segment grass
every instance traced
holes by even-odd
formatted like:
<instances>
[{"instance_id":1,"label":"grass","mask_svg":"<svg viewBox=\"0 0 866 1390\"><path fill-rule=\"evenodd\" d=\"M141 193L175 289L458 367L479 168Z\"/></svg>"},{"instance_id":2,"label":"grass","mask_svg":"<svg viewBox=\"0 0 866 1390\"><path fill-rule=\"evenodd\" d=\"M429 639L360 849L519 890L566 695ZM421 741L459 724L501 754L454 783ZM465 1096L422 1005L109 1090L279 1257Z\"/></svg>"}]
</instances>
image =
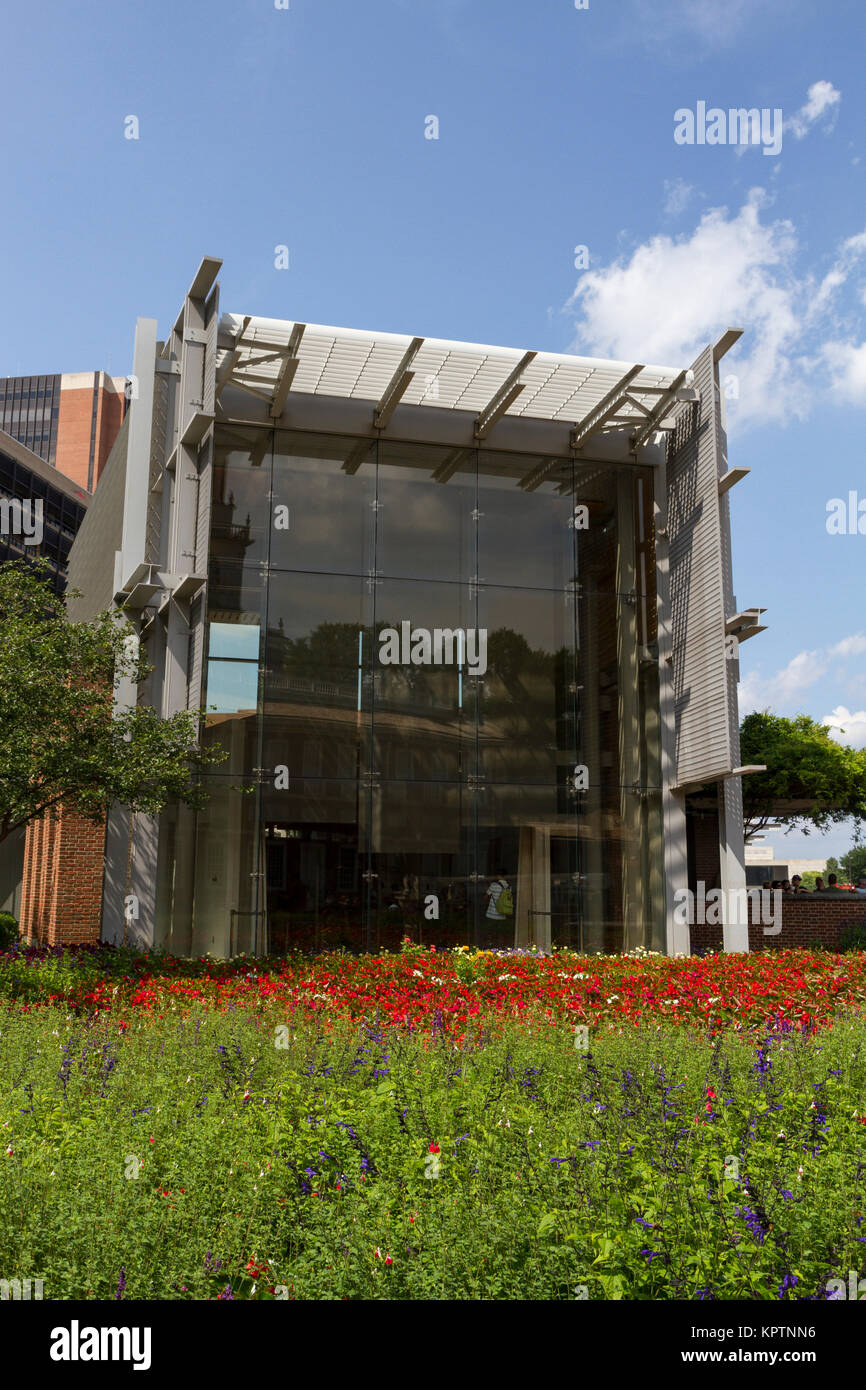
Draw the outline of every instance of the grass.
<instances>
[{"instance_id":1,"label":"grass","mask_svg":"<svg viewBox=\"0 0 866 1390\"><path fill-rule=\"evenodd\" d=\"M46 1298L567 1299L823 1298L828 1280L864 1270L866 1022L847 1016L814 1036L793 1031L709 1038L688 1027L650 1026L592 1035L584 1052L566 1025L486 1027L482 1017L458 1044L436 1028L401 1029L376 1022L234 1006L132 1014L128 1024L61 1005L24 1010L18 998L0 1001L0 1278L43 1278Z\"/></svg>"}]
</instances>

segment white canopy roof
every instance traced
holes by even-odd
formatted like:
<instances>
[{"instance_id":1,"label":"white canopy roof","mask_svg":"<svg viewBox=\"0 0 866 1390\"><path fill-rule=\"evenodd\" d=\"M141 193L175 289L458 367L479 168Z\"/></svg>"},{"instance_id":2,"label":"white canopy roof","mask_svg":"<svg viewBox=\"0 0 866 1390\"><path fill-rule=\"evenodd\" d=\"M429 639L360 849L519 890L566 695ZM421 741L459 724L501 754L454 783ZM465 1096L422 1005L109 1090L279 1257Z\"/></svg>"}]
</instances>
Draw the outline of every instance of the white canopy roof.
<instances>
[{"instance_id":1,"label":"white canopy roof","mask_svg":"<svg viewBox=\"0 0 866 1390\"><path fill-rule=\"evenodd\" d=\"M691 398L685 370L546 352L528 353L515 349L398 334L349 329L225 313L220 324L217 380L219 389L229 381L271 402L271 415L280 416L289 391L375 402L378 427L384 427L398 403L472 412L477 416L476 433L480 439L502 415L569 422L577 426L575 448L598 429L635 428L633 444L643 443L679 400Z\"/></svg>"}]
</instances>

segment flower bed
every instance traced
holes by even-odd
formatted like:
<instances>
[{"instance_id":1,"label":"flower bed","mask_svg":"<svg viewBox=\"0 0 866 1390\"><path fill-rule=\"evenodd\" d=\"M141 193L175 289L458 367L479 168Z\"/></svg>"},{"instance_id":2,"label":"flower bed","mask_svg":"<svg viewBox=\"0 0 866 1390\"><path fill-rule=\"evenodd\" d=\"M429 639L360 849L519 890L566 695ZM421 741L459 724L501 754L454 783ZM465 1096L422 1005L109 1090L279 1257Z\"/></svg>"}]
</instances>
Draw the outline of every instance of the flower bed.
<instances>
[{"instance_id":1,"label":"flower bed","mask_svg":"<svg viewBox=\"0 0 866 1390\"><path fill-rule=\"evenodd\" d=\"M520 953L440 951L409 947L396 954L353 956L333 953L311 958L296 955L281 959L188 960L166 956L139 956L107 949L17 950L0 957L0 994L30 1008L55 1004L81 1011L106 1013L124 1027L139 1013L177 1012L197 1003L219 1010L241 1008L263 1014L369 1018L408 1028L437 1028L460 1040L480 1025L497 1028L510 1020L549 1024L626 1027L644 1023L686 1025L710 1032L767 1027L811 1030L826 1025L841 1013L860 1013L866 999L866 955L799 951L678 958L646 955L581 957L567 951L542 956Z\"/></svg>"}]
</instances>

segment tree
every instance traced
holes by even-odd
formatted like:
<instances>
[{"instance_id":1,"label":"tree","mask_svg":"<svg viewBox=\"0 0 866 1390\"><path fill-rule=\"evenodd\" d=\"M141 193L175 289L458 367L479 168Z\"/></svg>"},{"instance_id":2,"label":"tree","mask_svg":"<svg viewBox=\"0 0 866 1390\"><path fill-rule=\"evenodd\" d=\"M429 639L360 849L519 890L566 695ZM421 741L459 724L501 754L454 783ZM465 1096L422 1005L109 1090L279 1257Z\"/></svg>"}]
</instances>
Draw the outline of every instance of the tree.
<instances>
[{"instance_id":1,"label":"tree","mask_svg":"<svg viewBox=\"0 0 866 1390\"><path fill-rule=\"evenodd\" d=\"M866 845L855 843L849 851L842 855L838 862L828 859L827 864L828 872L836 872L838 876L847 878L850 882L855 884L861 876L866 877Z\"/></svg>"},{"instance_id":2,"label":"tree","mask_svg":"<svg viewBox=\"0 0 866 1390\"><path fill-rule=\"evenodd\" d=\"M798 824L808 835L810 827L819 830L852 818L859 824L866 816L866 750L851 749L831 739L830 730L804 714L788 719L763 711L750 714L742 722L740 736L742 764L766 764L765 773L751 774L743 779L744 822L747 842L763 831L770 822L781 822L789 830Z\"/></svg>"},{"instance_id":3,"label":"tree","mask_svg":"<svg viewBox=\"0 0 866 1390\"><path fill-rule=\"evenodd\" d=\"M115 613L103 612L91 623L71 623L66 616L64 599L52 593L45 563L16 561L0 565L0 843L24 824L55 814L61 803L97 823L115 800L137 811L156 813L174 799L199 807L206 798L195 778L208 764L223 761L223 752L198 748L203 711L180 712L165 720L149 707L114 710L114 684L125 677L139 685L150 671L139 651L133 627Z\"/></svg>"}]
</instances>

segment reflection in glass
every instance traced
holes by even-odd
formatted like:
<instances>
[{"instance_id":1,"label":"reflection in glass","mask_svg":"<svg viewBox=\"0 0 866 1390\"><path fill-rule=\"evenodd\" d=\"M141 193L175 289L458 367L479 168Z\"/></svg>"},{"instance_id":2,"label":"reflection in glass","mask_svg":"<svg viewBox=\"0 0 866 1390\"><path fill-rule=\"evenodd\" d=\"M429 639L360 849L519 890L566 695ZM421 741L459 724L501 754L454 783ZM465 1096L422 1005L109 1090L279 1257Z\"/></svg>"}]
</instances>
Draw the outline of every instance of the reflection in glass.
<instances>
[{"instance_id":1,"label":"reflection in glass","mask_svg":"<svg viewBox=\"0 0 866 1390\"><path fill-rule=\"evenodd\" d=\"M208 834L243 838L228 871L210 878L197 859L212 852L178 817L172 833L178 854L198 846L188 907L192 944L215 934L235 949L395 949L403 936L433 944L570 946L594 952L659 942L663 924L659 726L651 471L623 466L400 442L219 426L212 510L212 553L208 591L208 703L217 704L204 737L228 752L223 776L255 787L243 805L220 776ZM160 869L160 893L167 931L178 932L183 874ZM513 899L513 913L490 911L503 882Z\"/></svg>"},{"instance_id":2,"label":"reflection in glass","mask_svg":"<svg viewBox=\"0 0 866 1390\"><path fill-rule=\"evenodd\" d=\"M376 519L376 441L356 441L345 437L294 433L280 430L276 434L272 504L275 510L270 549L270 564L275 568L338 574L366 574L373 568L373 548ZM277 507L287 507L289 514L276 515Z\"/></svg>"}]
</instances>

